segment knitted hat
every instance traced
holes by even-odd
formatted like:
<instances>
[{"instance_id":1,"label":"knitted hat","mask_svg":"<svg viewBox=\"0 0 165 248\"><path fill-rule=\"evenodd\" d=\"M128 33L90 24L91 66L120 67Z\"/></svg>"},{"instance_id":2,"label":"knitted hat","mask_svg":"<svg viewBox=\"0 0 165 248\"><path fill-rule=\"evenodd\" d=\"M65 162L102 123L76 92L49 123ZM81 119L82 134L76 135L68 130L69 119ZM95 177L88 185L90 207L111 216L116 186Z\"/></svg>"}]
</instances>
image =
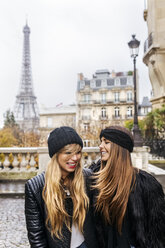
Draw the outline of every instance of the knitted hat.
<instances>
[{"instance_id":1,"label":"knitted hat","mask_svg":"<svg viewBox=\"0 0 165 248\"><path fill-rule=\"evenodd\" d=\"M111 126L102 130L100 134L100 140L103 137L120 146L126 149L130 152L132 152L133 151L134 143L133 137L130 131L127 129L123 127L119 126Z\"/></svg>"},{"instance_id":2,"label":"knitted hat","mask_svg":"<svg viewBox=\"0 0 165 248\"><path fill-rule=\"evenodd\" d=\"M66 145L71 144L78 144L82 147L83 147L83 143L81 138L78 134L73 128L67 126L63 126L58 128L57 128L50 132L48 139L48 144L49 156L51 157Z\"/></svg>"}]
</instances>

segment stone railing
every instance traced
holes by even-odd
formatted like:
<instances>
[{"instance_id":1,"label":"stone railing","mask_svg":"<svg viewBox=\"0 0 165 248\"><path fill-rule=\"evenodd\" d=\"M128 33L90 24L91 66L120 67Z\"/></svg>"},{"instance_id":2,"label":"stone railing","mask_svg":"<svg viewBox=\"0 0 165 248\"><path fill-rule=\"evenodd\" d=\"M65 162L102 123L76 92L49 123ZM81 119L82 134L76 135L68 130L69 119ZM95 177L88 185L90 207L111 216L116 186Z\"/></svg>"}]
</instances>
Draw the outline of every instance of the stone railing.
<instances>
[{"instance_id":1,"label":"stone railing","mask_svg":"<svg viewBox=\"0 0 165 248\"><path fill-rule=\"evenodd\" d=\"M21 172L25 173L18 179L23 179L30 176L26 176L29 174L33 175L39 173L45 169L48 162L49 161L48 150L46 147L31 147L33 148L27 147L29 148L0 148L0 176L1 176L5 173L7 174L5 175L13 174L17 175ZM82 161L84 167L88 167L92 162L99 158L100 152L99 154L99 149L94 147L86 147L88 148L83 148Z\"/></svg>"},{"instance_id":2,"label":"stone railing","mask_svg":"<svg viewBox=\"0 0 165 248\"><path fill-rule=\"evenodd\" d=\"M30 148L0 148L0 179L4 179L6 177L9 179L26 179L32 176L45 170L47 164L49 160L48 151L47 147L36 147ZM141 148L135 148L132 154L133 165L139 168L147 170L148 162L148 150L146 146ZM99 147L84 147L82 155L82 163L84 167L88 167L94 161L98 160L100 156ZM13 178L8 175L13 175Z\"/></svg>"},{"instance_id":3,"label":"stone railing","mask_svg":"<svg viewBox=\"0 0 165 248\"><path fill-rule=\"evenodd\" d=\"M27 169L35 170L39 168L38 161L38 148L33 148L27 147L29 148L0 148L0 169L3 170L10 170L19 171L20 169L23 170L29 170Z\"/></svg>"}]
</instances>

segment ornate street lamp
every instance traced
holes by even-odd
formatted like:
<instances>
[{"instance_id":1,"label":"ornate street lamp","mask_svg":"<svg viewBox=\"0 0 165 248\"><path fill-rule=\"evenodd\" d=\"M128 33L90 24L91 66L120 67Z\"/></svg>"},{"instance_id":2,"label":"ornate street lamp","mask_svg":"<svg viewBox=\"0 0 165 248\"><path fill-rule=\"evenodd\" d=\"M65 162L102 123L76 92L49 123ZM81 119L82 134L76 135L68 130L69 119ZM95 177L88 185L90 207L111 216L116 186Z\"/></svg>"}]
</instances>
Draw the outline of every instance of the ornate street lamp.
<instances>
[{"instance_id":1,"label":"ornate street lamp","mask_svg":"<svg viewBox=\"0 0 165 248\"><path fill-rule=\"evenodd\" d=\"M141 132L138 125L138 118L137 105L137 101L136 84L136 58L138 55L140 43L141 42L136 39L135 40L135 35L132 35L132 39L129 43L128 41L128 45L130 49L131 57L133 58L134 70L134 78L133 76L134 82L134 118L133 129L134 143L135 147L141 147L143 144L142 135L141 137Z\"/></svg>"}]
</instances>

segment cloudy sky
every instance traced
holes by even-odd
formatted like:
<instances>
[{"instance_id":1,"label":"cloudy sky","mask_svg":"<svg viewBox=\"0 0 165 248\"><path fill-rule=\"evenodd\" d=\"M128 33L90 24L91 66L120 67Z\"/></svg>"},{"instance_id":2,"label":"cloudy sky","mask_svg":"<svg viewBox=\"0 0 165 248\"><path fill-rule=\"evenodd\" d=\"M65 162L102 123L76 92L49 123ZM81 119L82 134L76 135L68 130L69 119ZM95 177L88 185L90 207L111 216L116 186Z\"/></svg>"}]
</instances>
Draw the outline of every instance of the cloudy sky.
<instances>
[{"instance_id":1,"label":"cloudy sky","mask_svg":"<svg viewBox=\"0 0 165 248\"><path fill-rule=\"evenodd\" d=\"M125 71L132 70L133 64L129 54L129 49L127 44L131 39L131 34L136 34L136 38L141 41L139 56L137 59L137 67L139 71L140 99L144 96L150 96L151 87L148 75L148 68L142 63L143 51L143 44L148 35L146 22L143 21L144 0L26 0L0 0L0 32L1 32L0 45L0 126L3 126L3 114L8 109L13 109L21 77L21 72L23 45L23 34L22 30L26 22L26 17L28 20L28 24L31 30L30 40L31 50L32 74L35 93L39 106L53 107L60 103L67 104L75 103L76 99L77 73L81 72L90 79L97 69L106 69L118 71Z\"/></svg>"}]
</instances>

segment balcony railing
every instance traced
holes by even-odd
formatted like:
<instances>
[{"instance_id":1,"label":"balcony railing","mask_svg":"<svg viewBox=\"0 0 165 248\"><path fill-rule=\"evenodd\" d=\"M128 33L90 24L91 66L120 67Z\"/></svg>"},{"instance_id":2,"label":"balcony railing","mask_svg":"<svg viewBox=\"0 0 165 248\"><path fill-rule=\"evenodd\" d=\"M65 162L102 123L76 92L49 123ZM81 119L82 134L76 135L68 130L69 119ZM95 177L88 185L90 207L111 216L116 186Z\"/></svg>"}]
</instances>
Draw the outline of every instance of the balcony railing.
<instances>
[{"instance_id":1,"label":"balcony railing","mask_svg":"<svg viewBox=\"0 0 165 248\"><path fill-rule=\"evenodd\" d=\"M112 118L118 120L122 118L122 116L120 115L112 115Z\"/></svg>"},{"instance_id":2,"label":"balcony railing","mask_svg":"<svg viewBox=\"0 0 165 248\"><path fill-rule=\"evenodd\" d=\"M108 120L108 116L107 115L105 116L101 116L100 114L99 119L102 120Z\"/></svg>"},{"instance_id":3,"label":"balcony railing","mask_svg":"<svg viewBox=\"0 0 165 248\"><path fill-rule=\"evenodd\" d=\"M133 117L133 115L125 115L125 119L132 119Z\"/></svg>"},{"instance_id":4,"label":"balcony railing","mask_svg":"<svg viewBox=\"0 0 165 248\"><path fill-rule=\"evenodd\" d=\"M146 40L144 44L144 53L146 53L153 43L153 33L150 33L150 34Z\"/></svg>"},{"instance_id":5,"label":"balcony railing","mask_svg":"<svg viewBox=\"0 0 165 248\"><path fill-rule=\"evenodd\" d=\"M107 99L106 101L98 100L83 101L79 101L80 106L81 105L90 104L104 104L102 105L106 104L104 105L109 104L107 105L112 104L128 103L126 102L130 103L133 103L133 99L121 98L117 99L113 99L109 100Z\"/></svg>"}]
</instances>

